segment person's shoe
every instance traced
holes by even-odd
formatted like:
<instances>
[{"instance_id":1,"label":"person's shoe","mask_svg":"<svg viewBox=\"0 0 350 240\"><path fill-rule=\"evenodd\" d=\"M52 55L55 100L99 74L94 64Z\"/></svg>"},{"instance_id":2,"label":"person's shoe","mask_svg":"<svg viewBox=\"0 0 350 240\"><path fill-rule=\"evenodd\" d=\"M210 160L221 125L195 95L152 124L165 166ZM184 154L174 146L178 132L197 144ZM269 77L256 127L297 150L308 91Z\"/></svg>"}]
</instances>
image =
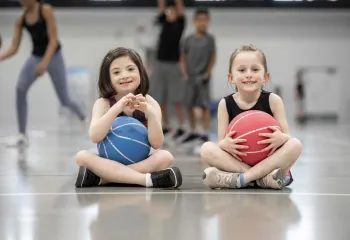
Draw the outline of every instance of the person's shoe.
<instances>
[{"instance_id":1,"label":"person's shoe","mask_svg":"<svg viewBox=\"0 0 350 240\"><path fill-rule=\"evenodd\" d=\"M99 177L85 167L81 166L80 166L78 175L75 184L76 188L93 187L95 187L99 185L100 181L100 177Z\"/></svg>"},{"instance_id":2,"label":"person's shoe","mask_svg":"<svg viewBox=\"0 0 350 240\"><path fill-rule=\"evenodd\" d=\"M288 175L283 178L283 184L285 187L291 185L294 180L292 174L290 170L289 169Z\"/></svg>"},{"instance_id":3,"label":"person's shoe","mask_svg":"<svg viewBox=\"0 0 350 240\"><path fill-rule=\"evenodd\" d=\"M266 176L257 180L256 179L256 184L261 188L267 188L278 189L280 190L284 186L283 181L282 168L281 170L280 168L273 171L269 174Z\"/></svg>"},{"instance_id":4,"label":"person's shoe","mask_svg":"<svg viewBox=\"0 0 350 240\"><path fill-rule=\"evenodd\" d=\"M23 134L19 134L18 136L12 137L10 140L9 138L7 145L6 143L6 147L28 147L29 145L29 141L27 136Z\"/></svg>"},{"instance_id":5,"label":"person's shoe","mask_svg":"<svg viewBox=\"0 0 350 240\"><path fill-rule=\"evenodd\" d=\"M178 167L171 167L164 170L159 171L157 172L151 173L151 178L153 186L153 188L177 188L181 186L182 184L182 175Z\"/></svg>"},{"instance_id":6,"label":"person's shoe","mask_svg":"<svg viewBox=\"0 0 350 240\"><path fill-rule=\"evenodd\" d=\"M238 188L236 187L238 176L239 178L239 173L231 173L219 170L217 168L213 167L209 167L204 170L203 179L203 183L207 186L212 189L219 188Z\"/></svg>"},{"instance_id":7,"label":"person's shoe","mask_svg":"<svg viewBox=\"0 0 350 240\"><path fill-rule=\"evenodd\" d=\"M195 141L196 140L200 137L200 135L196 133L190 133L186 138L181 141L182 144L190 143Z\"/></svg>"},{"instance_id":8,"label":"person's shoe","mask_svg":"<svg viewBox=\"0 0 350 240\"><path fill-rule=\"evenodd\" d=\"M177 129L173 136L173 140L175 140L175 141L179 138L184 134L185 134L185 131L182 129Z\"/></svg>"}]
</instances>

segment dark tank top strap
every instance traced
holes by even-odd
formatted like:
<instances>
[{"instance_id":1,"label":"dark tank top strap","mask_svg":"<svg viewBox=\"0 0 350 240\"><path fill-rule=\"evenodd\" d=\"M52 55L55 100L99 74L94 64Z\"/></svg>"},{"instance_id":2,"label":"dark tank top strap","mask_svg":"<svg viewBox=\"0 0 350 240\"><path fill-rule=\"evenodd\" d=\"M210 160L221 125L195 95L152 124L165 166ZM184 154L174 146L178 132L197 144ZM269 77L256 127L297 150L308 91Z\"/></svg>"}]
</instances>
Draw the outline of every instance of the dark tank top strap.
<instances>
[{"instance_id":1,"label":"dark tank top strap","mask_svg":"<svg viewBox=\"0 0 350 240\"><path fill-rule=\"evenodd\" d=\"M115 98L113 97L109 97L111 98L108 98L110 106L111 107L117 102Z\"/></svg>"},{"instance_id":2,"label":"dark tank top strap","mask_svg":"<svg viewBox=\"0 0 350 240\"><path fill-rule=\"evenodd\" d=\"M226 103L226 107L229 118L229 122L231 122L234 118L235 117L243 111L238 107L238 106L235 101L232 95L233 94L227 95L229 96L224 97Z\"/></svg>"},{"instance_id":3,"label":"dark tank top strap","mask_svg":"<svg viewBox=\"0 0 350 240\"><path fill-rule=\"evenodd\" d=\"M269 99L271 92L270 92L263 90L262 89L261 95L258 101L258 102L260 106L259 105L259 110L261 110L271 115L272 117L273 115L270 105Z\"/></svg>"}]
</instances>

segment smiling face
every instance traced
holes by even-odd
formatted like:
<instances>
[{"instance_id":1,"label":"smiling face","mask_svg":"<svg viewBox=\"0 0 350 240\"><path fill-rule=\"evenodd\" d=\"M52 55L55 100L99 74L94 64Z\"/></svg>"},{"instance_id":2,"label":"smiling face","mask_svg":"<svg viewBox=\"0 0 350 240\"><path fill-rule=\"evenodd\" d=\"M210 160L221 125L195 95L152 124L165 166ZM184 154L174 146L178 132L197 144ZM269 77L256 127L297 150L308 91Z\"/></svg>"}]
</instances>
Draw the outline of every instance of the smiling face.
<instances>
[{"instance_id":1,"label":"smiling face","mask_svg":"<svg viewBox=\"0 0 350 240\"><path fill-rule=\"evenodd\" d=\"M142 60L140 56L135 50L127 48L120 47L115 49L110 50L105 56L101 64L98 82L99 93L100 97L107 98L117 95L125 95L129 93L146 95L149 90L149 79L145 68L143 65Z\"/></svg>"},{"instance_id":2,"label":"smiling face","mask_svg":"<svg viewBox=\"0 0 350 240\"><path fill-rule=\"evenodd\" d=\"M110 66L110 78L112 86L115 90L116 92L120 94L125 95L129 93L133 93L137 89L140 84L140 73L138 68L134 62L127 56L122 56L124 57L117 58L113 60Z\"/></svg>"},{"instance_id":3,"label":"smiling face","mask_svg":"<svg viewBox=\"0 0 350 240\"><path fill-rule=\"evenodd\" d=\"M237 92L253 92L260 91L264 83L266 83L269 79L269 74L266 67L266 61L264 56L261 52L257 51L241 51L232 58L231 57L232 63L229 76L229 81L237 86Z\"/></svg>"}]
</instances>

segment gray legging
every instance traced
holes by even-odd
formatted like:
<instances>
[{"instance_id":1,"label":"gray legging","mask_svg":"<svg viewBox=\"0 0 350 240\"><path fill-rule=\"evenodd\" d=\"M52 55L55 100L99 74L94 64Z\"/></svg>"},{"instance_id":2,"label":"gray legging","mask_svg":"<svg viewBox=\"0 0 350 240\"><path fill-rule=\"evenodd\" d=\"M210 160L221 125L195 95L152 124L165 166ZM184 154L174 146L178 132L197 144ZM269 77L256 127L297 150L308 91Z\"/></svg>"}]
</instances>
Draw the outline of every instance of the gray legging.
<instances>
[{"instance_id":1,"label":"gray legging","mask_svg":"<svg viewBox=\"0 0 350 240\"><path fill-rule=\"evenodd\" d=\"M35 68L40 62L42 58L37 56L32 55L26 62L21 71L20 74L19 80L16 87L16 97L17 115L20 133L25 134L26 130L27 114L27 93L30 87L37 78L35 74ZM76 103L72 102L68 94L66 74L65 66L61 52L55 53L50 62L48 66L47 70L50 76L59 99L61 104L67 107L78 116L81 120L85 119L85 116L80 109Z\"/></svg>"}]
</instances>

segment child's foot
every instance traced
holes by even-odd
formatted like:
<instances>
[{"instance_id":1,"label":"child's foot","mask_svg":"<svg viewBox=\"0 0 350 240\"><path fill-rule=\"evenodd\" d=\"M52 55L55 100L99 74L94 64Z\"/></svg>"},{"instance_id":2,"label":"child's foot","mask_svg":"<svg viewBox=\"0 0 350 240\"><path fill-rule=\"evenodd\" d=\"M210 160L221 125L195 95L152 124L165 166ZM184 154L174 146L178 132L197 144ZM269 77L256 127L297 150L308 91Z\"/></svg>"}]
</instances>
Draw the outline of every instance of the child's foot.
<instances>
[{"instance_id":1,"label":"child's foot","mask_svg":"<svg viewBox=\"0 0 350 240\"><path fill-rule=\"evenodd\" d=\"M150 175L152 182L153 188L177 188L182 185L182 176L180 171L179 168L175 167L170 167L172 168L167 168L167 169L152 173Z\"/></svg>"},{"instance_id":2,"label":"child's foot","mask_svg":"<svg viewBox=\"0 0 350 240\"><path fill-rule=\"evenodd\" d=\"M204 170L203 179L203 183L210 188L214 189L215 188L237 188L236 186L237 180L239 176L239 173L232 173L221 171L214 167L209 167Z\"/></svg>"},{"instance_id":3,"label":"child's foot","mask_svg":"<svg viewBox=\"0 0 350 240\"><path fill-rule=\"evenodd\" d=\"M263 188L282 189L283 185L283 180L282 169L279 168L271 172L271 173L264 177L257 180L256 181L257 185L262 188Z\"/></svg>"},{"instance_id":4,"label":"child's foot","mask_svg":"<svg viewBox=\"0 0 350 240\"><path fill-rule=\"evenodd\" d=\"M290 172L289 170L288 175L286 175L283 179L283 186L285 186L285 187L290 185L294 180L292 176L291 170Z\"/></svg>"},{"instance_id":5,"label":"child's foot","mask_svg":"<svg viewBox=\"0 0 350 240\"><path fill-rule=\"evenodd\" d=\"M100 177L99 177L85 167L80 166L78 175L76 181L75 185L77 188L90 187L95 187L99 185L100 181Z\"/></svg>"},{"instance_id":6,"label":"child's foot","mask_svg":"<svg viewBox=\"0 0 350 240\"><path fill-rule=\"evenodd\" d=\"M27 136L23 134L19 134L18 136L11 137L8 141L6 145L6 147L10 147L8 148L15 147L28 147L29 145L29 141Z\"/></svg>"}]
</instances>

